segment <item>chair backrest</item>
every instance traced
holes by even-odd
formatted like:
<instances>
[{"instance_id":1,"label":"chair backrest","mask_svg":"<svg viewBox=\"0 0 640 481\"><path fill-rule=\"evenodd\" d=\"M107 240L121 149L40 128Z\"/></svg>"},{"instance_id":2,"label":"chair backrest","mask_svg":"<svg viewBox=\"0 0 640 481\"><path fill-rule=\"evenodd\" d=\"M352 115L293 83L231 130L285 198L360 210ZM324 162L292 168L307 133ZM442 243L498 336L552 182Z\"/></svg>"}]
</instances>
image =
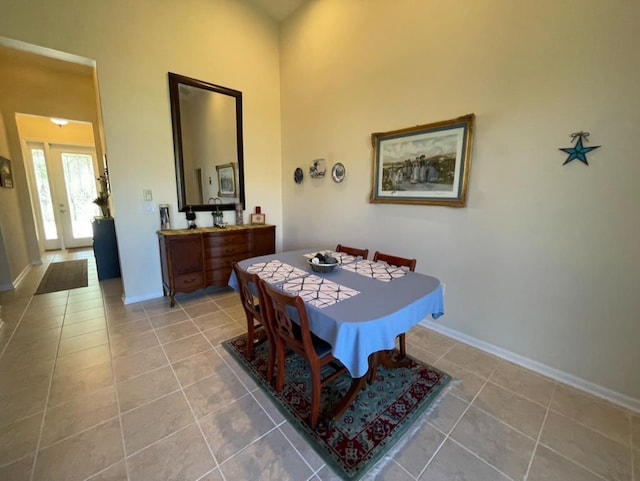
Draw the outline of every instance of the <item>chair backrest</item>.
<instances>
[{"instance_id":1,"label":"chair backrest","mask_svg":"<svg viewBox=\"0 0 640 481\"><path fill-rule=\"evenodd\" d=\"M411 272L415 271L417 260L415 259L404 258L383 253L376 251L373 258L374 262L378 261L382 261L387 263L387 264L399 267L408 267Z\"/></svg>"},{"instance_id":2,"label":"chair backrest","mask_svg":"<svg viewBox=\"0 0 640 481\"><path fill-rule=\"evenodd\" d=\"M367 259L369 251L368 249L361 249L342 245L338 244L335 250L337 252L342 252L355 257L360 256L364 259Z\"/></svg>"},{"instance_id":3,"label":"chair backrest","mask_svg":"<svg viewBox=\"0 0 640 481\"><path fill-rule=\"evenodd\" d=\"M274 335L278 336L285 346L291 349L299 354L308 358L317 357L313 344L306 308L302 299L298 296L291 296L283 293L277 290L261 279L258 284L264 295L265 303L265 312ZM296 323L292 318L292 316L297 316Z\"/></svg>"},{"instance_id":4,"label":"chair backrest","mask_svg":"<svg viewBox=\"0 0 640 481\"><path fill-rule=\"evenodd\" d=\"M241 269L235 261L232 264L235 275L238 281L241 301L245 312L253 316L259 321L264 324L263 320L263 316L259 308L256 308L255 299L257 296L259 300L259 290L258 283L259 277L255 274L249 273ZM261 305L260 301L257 305Z\"/></svg>"}]
</instances>

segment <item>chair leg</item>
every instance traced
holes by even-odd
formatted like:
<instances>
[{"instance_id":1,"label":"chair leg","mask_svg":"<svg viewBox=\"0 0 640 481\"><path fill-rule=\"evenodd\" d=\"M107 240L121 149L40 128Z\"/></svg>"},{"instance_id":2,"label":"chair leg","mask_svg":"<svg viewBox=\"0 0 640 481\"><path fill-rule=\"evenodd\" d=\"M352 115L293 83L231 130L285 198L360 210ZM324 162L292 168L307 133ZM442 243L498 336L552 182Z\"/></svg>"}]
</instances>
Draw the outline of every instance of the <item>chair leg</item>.
<instances>
[{"instance_id":1,"label":"chair leg","mask_svg":"<svg viewBox=\"0 0 640 481\"><path fill-rule=\"evenodd\" d=\"M375 379L377 371L379 353L374 353L369 356L368 365L367 384L371 385Z\"/></svg>"},{"instance_id":2,"label":"chair leg","mask_svg":"<svg viewBox=\"0 0 640 481\"><path fill-rule=\"evenodd\" d=\"M402 358L406 357L406 337L405 333L403 333L399 335L400 347L400 352Z\"/></svg>"},{"instance_id":3,"label":"chair leg","mask_svg":"<svg viewBox=\"0 0 640 481\"><path fill-rule=\"evenodd\" d=\"M268 359L267 376L267 380L269 383L273 383L273 377L274 377L276 357L277 353L276 352L276 348L275 344L271 338L268 339L269 349Z\"/></svg>"},{"instance_id":4,"label":"chair leg","mask_svg":"<svg viewBox=\"0 0 640 481\"><path fill-rule=\"evenodd\" d=\"M310 419L309 423L311 428L315 428L317 424L319 416L320 406L321 392L321 388L320 367L312 365L311 367L312 373L312 387L311 400L312 398L311 407Z\"/></svg>"},{"instance_id":5,"label":"chair leg","mask_svg":"<svg viewBox=\"0 0 640 481\"><path fill-rule=\"evenodd\" d=\"M285 358L284 353L284 348L277 340L276 343L277 367L276 382L275 390L279 393L282 392L284 385Z\"/></svg>"},{"instance_id":6,"label":"chair leg","mask_svg":"<svg viewBox=\"0 0 640 481\"><path fill-rule=\"evenodd\" d=\"M245 357L250 360L253 359L254 353L255 330L253 317L248 315L247 316L247 343L245 353Z\"/></svg>"}]
</instances>

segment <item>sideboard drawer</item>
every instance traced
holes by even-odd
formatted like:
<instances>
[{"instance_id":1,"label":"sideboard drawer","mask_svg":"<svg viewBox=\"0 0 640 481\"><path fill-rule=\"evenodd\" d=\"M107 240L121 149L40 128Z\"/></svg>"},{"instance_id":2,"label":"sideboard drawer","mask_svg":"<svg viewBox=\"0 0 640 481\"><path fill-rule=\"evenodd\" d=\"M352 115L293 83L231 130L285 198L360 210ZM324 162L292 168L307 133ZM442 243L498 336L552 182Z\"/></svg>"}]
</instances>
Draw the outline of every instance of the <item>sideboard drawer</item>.
<instances>
[{"instance_id":1,"label":"sideboard drawer","mask_svg":"<svg viewBox=\"0 0 640 481\"><path fill-rule=\"evenodd\" d=\"M214 269L206 271L206 280L208 285L212 285L218 287L224 287L228 285L228 282L231 275L232 269L231 267L224 267L222 268Z\"/></svg>"},{"instance_id":2,"label":"sideboard drawer","mask_svg":"<svg viewBox=\"0 0 640 481\"><path fill-rule=\"evenodd\" d=\"M247 257L251 257L251 252L248 245L245 243L241 243L239 244L227 244L220 246L214 246L216 247L209 246L205 247L205 251L204 254L205 260L215 258L226 256L230 256L236 254L246 254L245 258Z\"/></svg>"},{"instance_id":3,"label":"sideboard drawer","mask_svg":"<svg viewBox=\"0 0 640 481\"><path fill-rule=\"evenodd\" d=\"M227 231L227 233L203 234L203 241L205 249L212 247L219 247L233 245L243 245L247 246L249 241L249 232Z\"/></svg>"},{"instance_id":4,"label":"sideboard drawer","mask_svg":"<svg viewBox=\"0 0 640 481\"><path fill-rule=\"evenodd\" d=\"M177 276L174 279L174 285L177 292L183 291L194 290L204 287L204 276L202 272L193 273Z\"/></svg>"}]
</instances>

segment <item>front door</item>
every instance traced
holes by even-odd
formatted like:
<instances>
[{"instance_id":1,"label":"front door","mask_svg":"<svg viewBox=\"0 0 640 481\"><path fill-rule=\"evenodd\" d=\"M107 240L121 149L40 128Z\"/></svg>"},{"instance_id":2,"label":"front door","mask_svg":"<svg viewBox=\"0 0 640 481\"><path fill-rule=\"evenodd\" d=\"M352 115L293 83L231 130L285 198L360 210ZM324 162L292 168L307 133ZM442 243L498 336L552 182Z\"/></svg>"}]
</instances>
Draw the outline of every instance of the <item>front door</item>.
<instances>
[{"instance_id":1,"label":"front door","mask_svg":"<svg viewBox=\"0 0 640 481\"><path fill-rule=\"evenodd\" d=\"M97 161L94 148L28 142L28 150L31 155L35 185L39 204L39 229L45 250L91 246L92 242L92 232L91 221L99 212L99 207L92 202L97 197L96 182Z\"/></svg>"}]
</instances>

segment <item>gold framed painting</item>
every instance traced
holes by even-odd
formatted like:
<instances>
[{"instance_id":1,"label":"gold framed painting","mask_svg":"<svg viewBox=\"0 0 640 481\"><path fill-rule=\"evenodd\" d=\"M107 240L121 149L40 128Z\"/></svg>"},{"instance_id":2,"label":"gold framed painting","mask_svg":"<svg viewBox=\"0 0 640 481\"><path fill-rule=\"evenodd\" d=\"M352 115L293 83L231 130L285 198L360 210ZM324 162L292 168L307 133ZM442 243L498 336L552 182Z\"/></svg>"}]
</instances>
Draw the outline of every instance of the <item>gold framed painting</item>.
<instances>
[{"instance_id":1,"label":"gold framed painting","mask_svg":"<svg viewBox=\"0 0 640 481\"><path fill-rule=\"evenodd\" d=\"M466 205L475 114L469 114L454 119L386 132L372 134L373 156L373 176L370 203L381 203L434 205L462 207Z\"/></svg>"}]
</instances>

